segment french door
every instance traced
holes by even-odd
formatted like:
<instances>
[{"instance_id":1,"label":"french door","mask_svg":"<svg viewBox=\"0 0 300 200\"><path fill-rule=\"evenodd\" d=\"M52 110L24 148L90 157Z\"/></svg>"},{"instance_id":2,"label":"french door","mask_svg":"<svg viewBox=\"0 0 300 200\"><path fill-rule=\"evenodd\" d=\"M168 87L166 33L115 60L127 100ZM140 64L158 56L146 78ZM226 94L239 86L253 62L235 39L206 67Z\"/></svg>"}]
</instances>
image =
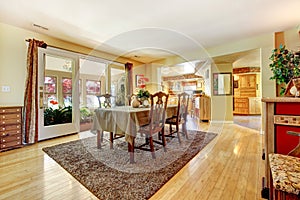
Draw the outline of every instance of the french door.
<instances>
[{"instance_id":1,"label":"french door","mask_svg":"<svg viewBox=\"0 0 300 200\"><path fill-rule=\"evenodd\" d=\"M56 137L73 133L79 132L79 91L78 87L79 79L79 57L72 53L61 50L53 49L49 48L45 49L39 48L39 59L38 64L39 68L38 79L38 86L39 114L38 121L39 127L38 136L38 140L42 140Z\"/></svg>"}]
</instances>

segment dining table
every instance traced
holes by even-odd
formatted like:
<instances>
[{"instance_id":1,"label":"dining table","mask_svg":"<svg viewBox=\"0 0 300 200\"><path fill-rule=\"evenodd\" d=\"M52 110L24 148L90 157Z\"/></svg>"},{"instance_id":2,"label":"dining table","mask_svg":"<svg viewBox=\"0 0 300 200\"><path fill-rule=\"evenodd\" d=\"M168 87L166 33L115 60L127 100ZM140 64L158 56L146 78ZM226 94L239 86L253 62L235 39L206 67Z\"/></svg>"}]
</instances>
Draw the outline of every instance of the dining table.
<instances>
[{"instance_id":1,"label":"dining table","mask_svg":"<svg viewBox=\"0 0 300 200\"><path fill-rule=\"evenodd\" d=\"M134 144L135 138L138 133L140 127L149 123L149 117L150 107L144 107L134 108L131 106L115 106L117 107L103 108L99 108L95 109L91 131L97 135L97 142L101 142L101 133L102 131L118 133L123 133L125 137L125 141L128 143L128 151L130 155L130 163L134 163ZM177 105L168 105L166 112L166 117L170 117L177 114Z\"/></svg>"}]
</instances>

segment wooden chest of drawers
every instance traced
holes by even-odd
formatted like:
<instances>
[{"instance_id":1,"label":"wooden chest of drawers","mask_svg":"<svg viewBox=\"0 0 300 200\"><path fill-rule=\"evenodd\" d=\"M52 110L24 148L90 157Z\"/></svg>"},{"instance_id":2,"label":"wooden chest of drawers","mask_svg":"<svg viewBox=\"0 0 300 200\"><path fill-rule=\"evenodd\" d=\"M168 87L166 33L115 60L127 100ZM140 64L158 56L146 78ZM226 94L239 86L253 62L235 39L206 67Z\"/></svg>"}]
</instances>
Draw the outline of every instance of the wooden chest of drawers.
<instances>
[{"instance_id":1,"label":"wooden chest of drawers","mask_svg":"<svg viewBox=\"0 0 300 200\"><path fill-rule=\"evenodd\" d=\"M18 106L12 106L10 107L6 106L4 107L0 107L0 151L16 148L22 146L22 107Z\"/></svg>"}]
</instances>

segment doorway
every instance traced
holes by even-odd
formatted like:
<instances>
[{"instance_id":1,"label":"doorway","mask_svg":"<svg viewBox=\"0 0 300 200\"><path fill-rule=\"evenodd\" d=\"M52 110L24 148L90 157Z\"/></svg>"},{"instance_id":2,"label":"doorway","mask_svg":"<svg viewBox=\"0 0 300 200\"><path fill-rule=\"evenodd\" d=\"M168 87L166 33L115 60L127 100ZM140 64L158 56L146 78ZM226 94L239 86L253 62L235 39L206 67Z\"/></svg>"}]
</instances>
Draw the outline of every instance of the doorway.
<instances>
[{"instance_id":1,"label":"doorway","mask_svg":"<svg viewBox=\"0 0 300 200\"><path fill-rule=\"evenodd\" d=\"M75 55L69 52L53 49L39 49L39 58L38 87L39 93L38 98L39 106L38 129L39 127L38 141L69 134L79 132L79 109L78 71L79 67L78 56Z\"/></svg>"}]
</instances>

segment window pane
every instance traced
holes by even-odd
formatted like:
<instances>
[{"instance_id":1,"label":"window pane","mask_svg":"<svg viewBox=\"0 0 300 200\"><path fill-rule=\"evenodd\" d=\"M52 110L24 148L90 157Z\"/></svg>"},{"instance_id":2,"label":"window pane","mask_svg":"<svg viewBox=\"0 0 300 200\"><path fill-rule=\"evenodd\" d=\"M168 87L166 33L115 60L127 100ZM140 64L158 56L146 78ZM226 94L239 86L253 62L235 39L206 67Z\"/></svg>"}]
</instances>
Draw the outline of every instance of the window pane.
<instances>
[{"instance_id":1,"label":"window pane","mask_svg":"<svg viewBox=\"0 0 300 200\"><path fill-rule=\"evenodd\" d=\"M48 106L46 107L51 107L53 109L57 109L59 105L58 106L57 96L54 94L45 94L45 97L44 104Z\"/></svg>"},{"instance_id":2,"label":"window pane","mask_svg":"<svg viewBox=\"0 0 300 200\"><path fill-rule=\"evenodd\" d=\"M86 95L87 105L87 107L92 108L99 107L99 105L98 98L94 95Z\"/></svg>"},{"instance_id":3,"label":"window pane","mask_svg":"<svg viewBox=\"0 0 300 200\"><path fill-rule=\"evenodd\" d=\"M72 79L70 78L63 78L62 81L62 85L63 93L72 93Z\"/></svg>"},{"instance_id":4,"label":"window pane","mask_svg":"<svg viewBox=\"0 0 300 200\"><path fill-rule=\"evenodd\" d=\"M96 81L88 80L86 82L86 93L89 94L99 94L100 92L100 81Z\"/></svg>"},{"instance_id":5,"label":"window pane","mask_svg":"<svg viewBox=\"0 0 300 200\"><path fill-rule=\"evenodd\" d=\"M46 78L45 76L44 85L45 86L44 89L45 93L56 93L56 77L48 76Z\"/></svg>"},{"instance_id":6,"label":"window pane","mask_svg":"<svg viewBox=\"0 0 300 200\"><path fill-rule=\"evenodd\" d=\"M64 105L65 107L72 106L72 95L68 94L64 94L66 95L63 95L64 101Z\"/></svg>"}]
</instances>

